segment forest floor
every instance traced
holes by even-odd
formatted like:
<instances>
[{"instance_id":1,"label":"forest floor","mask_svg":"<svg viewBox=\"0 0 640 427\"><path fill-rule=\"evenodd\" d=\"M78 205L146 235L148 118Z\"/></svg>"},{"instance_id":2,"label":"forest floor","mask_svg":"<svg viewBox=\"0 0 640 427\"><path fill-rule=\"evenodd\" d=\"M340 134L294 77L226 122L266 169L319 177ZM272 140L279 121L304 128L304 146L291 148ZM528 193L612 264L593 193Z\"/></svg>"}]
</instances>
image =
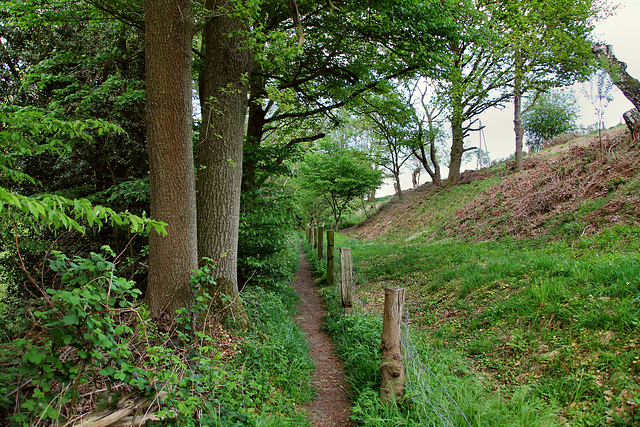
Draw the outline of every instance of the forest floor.
<instances>
[{"instance_id":1,"label":"forest floor","mask_svg":"<svg viewBox=\"0 0 640 427\"><path fill-rule=\"evenodd\" d=\"M307 407L313 427L350 426L350 409L351 403L347 395L346 382L342 365L335 353L335 348L329 337L322 327L323 320L326 314L322 299L318 292L311 273L308 260L301 249L300 256L300 265L293 283L294 288L301 298L300 307L300 313L295 320L307 335L311 355L316 365L315 369L312 375L311 384L316 393L315 397Z\"/></svg>"}]
</instances>

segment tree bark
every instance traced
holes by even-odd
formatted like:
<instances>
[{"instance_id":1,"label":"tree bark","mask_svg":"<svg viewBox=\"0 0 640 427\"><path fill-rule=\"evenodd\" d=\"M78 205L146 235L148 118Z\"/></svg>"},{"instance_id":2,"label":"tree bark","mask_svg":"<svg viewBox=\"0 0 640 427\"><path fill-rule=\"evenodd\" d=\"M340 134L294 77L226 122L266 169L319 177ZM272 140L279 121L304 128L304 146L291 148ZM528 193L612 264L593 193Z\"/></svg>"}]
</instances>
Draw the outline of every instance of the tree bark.
<instances>
[{"instance_id":1,"label":"tree bark","mask_svg":"<svg viewBox=\"0 0 640 427\"><path fill-rule=\"evenodd\" d=\"M245 38L242 34L249 30L244 19L222 10L233 10L233 4L220 5L214 0L207 0L205 7L215 14L206 21L203 36L205 63L199 82L202 113L202 123L198 151L197 201L198 213L198 248L200 259L208 258L214 265L215 288L209 290L214 298L214 302L223 313L222 317L233 320L241 326L246 325L246 315L238 298L237 266L244 127L247 108L248 75L252 67L252 54L245 46Z\"/></svg>"},{"instance_id":2,"label":"tree bark","mask_svg":"<svg viewBox=\"0 0 640 427\"><path fill-rule=\"evenodd\" d=\"M455 104L456 100L454 98L453 113L451 119L452 141L452 145L450 155L449 173L447 183L447 187L457 185L460 181L462 156L464 152L464 141L463 118L460 105Z\"/></svg>"},{"instance_id":3,"label":"tree bark","mask_svg":"<svg viewBox=\"0 0 640 427\"><path fill-rule=\"evenodd\" d=\"M523 150L524 130L522 122L522 84L523 80L522 59L520 51L518 49L516 53L515 66L514 91L514 118L515 144L515 167L516 171L523 171Z\"/></svg>"},{"instance_id":4,"label":"tree bark","mask_svg":"<svg viewBox=\"0 0 640 427\"><path fill-rule=\"evenodd\" d=\"M394 187L396 195L398 198L402 198L402 192L400 180L400 176L399 171L393 173L394 177Z\"/></svg>"},{"instance_id":5,"label":"tree bark","mask_svg":"<svg viewBox=\"0 0 640 427\"><path fill-rule=\"evenodd\" d=\"M264 78L260 76L261 70L254 69L251 77L249 105L247 125L247 136L245 146L247 152L243 159L243 169L242 192L247 193L256 188L257 171L258 167L257 162L257 152L264 137L264 128L266 121L266 117L267 111L262 107L261 98L264 94Z\"/></svg>"},{"instance_id":6,"label":"tree bark","mask_svg":"<svg viewBox=\"0 0 640 427\"><path fill-rule=\"evenodd\" d=\"M149 242L149 272L146 296L152 315L157 317L166 313L173 318L177 309L191 304L194 295L188 282L193 270L197 268L197 241L192 130L192 112L191 91L192 85L191 62L191 47L193 32L193 21L190 0L145 0L146 89L146 124L149 156L150 182L150 209L152 218L167 223L165 237L151 230Z\"/></svg>"},{"instance_id":7,"label":"tree bark","mask_svg":"<svg viewBox=\"0 0 640 427\"><path fill-rule=\"evenodd\" d=\"M412 185L413 189L417 188L419 184L419 178L421 170L419 166L418 168L415 168L412 173Z\"/></svg>"},{"instance_id":8,"label":"tree bark","mask_svg":"<svg viewBox=\"0 0 640 427\"><path fill-rule=\"evenodd\" d=\"M640 112L636 109L631 109L623 114L623 117L633 140L637 140L640 136Z\"/></svg>"},{"instance_id":9,"label":"tree bark","mask_svg":"<svg viewBox=\"0 0 640 427\"><path fill-rule=\"evenodd\" d=\"M614 83L623 93L632 104L640 111L640 81L628 74L626 70L627 66L626 63L619 61L613 53L613 45L598 44L593 47L593 51L598 57L606 59L610 66L607 71L608 71Z\"/></svg>"}]
</instances>

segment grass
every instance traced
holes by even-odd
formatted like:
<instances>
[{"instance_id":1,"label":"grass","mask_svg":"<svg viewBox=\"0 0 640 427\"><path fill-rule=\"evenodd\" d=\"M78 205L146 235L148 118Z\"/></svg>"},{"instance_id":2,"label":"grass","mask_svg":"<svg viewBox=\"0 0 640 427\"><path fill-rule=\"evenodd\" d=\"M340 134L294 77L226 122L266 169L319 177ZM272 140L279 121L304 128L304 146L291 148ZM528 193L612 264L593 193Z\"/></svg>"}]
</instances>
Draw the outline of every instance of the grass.
<instances>
[{"instance_id":1,"label":"grass","mask_svg":"<svg viewBox=\"0 0 640 427\"><path fill-rule=\"evenodd\" d=\"M382 321L379 315L361 309L347 316L343 315L337 289L324 287L322 291L330 313L326 321L326 327L333 337L347 373L354 403L351 416L359 425L374 426L482 426L490 425L505 426L522 425L554 426L559 424L553 414L553 409L529 387L521 387L510 392L508 396L488 391L483 381L470 369L464 355L459 351L433 345L430 335L423 330L413 328L404 332L404 360L407 379L407 394L404 402L396 406L382 406L378 397L380 384L379 363L379 350ZM315 269L322 269L322 263L315 263Z\"/></svg>"},{"instance_id":2,"label":"grass","mask_svg":"<svg viewBox=\"0 0 640 427\"><path fill-rule=\"evenodd\" d=\"M557 408L554 417L559 422L567 421L573 425L629 425L640 420L637 410L640 399L640 262L637 253L639 230L627 227L612 227L597 236L570 243L547 239L525 240L504 239L486 242L470 243L451 241L407 245L359 241L340 236L335 245L352 247L359 294L368 313L380 314L382 287L399 286L407 288L407 310L414 326L437 357L458 353L467 375L485 384L486 390L495 390L508 402L514 399L536 400ZM508 425L532 425L521 420Z\"/></svg>"}]
</instances>

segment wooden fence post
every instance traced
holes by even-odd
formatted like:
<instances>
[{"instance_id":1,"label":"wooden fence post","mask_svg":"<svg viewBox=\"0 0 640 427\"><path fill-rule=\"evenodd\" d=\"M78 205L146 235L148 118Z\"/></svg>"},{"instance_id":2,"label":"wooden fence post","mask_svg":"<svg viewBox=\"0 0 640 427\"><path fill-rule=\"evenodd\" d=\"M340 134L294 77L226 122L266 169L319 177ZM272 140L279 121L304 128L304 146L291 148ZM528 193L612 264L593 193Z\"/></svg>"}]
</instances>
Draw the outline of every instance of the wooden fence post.
<instances>
[{"instance_id":1,"label":"wooden fence post","mask_svg":"<svg viewBox=\"0 0 640 427\"><path fill-rule=\"evenodd\" d=\"M380 367L382 380L381 382L380 397L384 405L402 401L404 395L404 387L405 377L402 359L401 342L401 329L402 315L405 298L405 288L385 288L385 297L382 338L381 347L381 362Z\"/></svg>"},{"instance_id":2,"label":"wooden fence post","mask_svg":"<svg viewBox=\"0 0 640 427\"><path fill-rule=\"evenodd\" d=\"M306 243L310 243L310 228L311 228L309 223L307 223L305 230L305 240L308 242Z\"/></svg>"},{"instance_id":3,"label":"wooden fence post","mask_svg":"<svg viewBox=\"0 0 640 427\"><path fill-rule=\"evenodd\" d=\"M353 301L354 287L352 269L352 259L351 248L345 247L340 247L341 271L341 295L342 303L345 313L350 313L353 308Z\"/></svg>"},{"instance_id":4,"label":"wooden fence post","mask_svg":"<svg viewBox=\"0 0 640 427\"><path fill-rule=\"evenodd\" d=\"M324 226L320 226L319 228L318 226L318 258L319 260L323 258L323 246Z\"/></svg>"},{"instance_id":5,"label":"wooden fence post","mask_svg":"<svg viewBox=\"0 0 640 427\"><path fill-rule=\"evenodd\" d=\"M313 230L313 247L316 248L317 248L318 244L318 227L314 227Z\"/></svg>"},{"instance_id":6,"label":"wooden fence post","mask_svg":"<svg viewBox=\"0 0 640 427\"><path fill-rule=\"evenodd\" d=\"M333 286L335 281L334 274L334 231L328 230L327 233L327 267L326 271L327 279L327 286Z\"/></svg>"}]
</instances>

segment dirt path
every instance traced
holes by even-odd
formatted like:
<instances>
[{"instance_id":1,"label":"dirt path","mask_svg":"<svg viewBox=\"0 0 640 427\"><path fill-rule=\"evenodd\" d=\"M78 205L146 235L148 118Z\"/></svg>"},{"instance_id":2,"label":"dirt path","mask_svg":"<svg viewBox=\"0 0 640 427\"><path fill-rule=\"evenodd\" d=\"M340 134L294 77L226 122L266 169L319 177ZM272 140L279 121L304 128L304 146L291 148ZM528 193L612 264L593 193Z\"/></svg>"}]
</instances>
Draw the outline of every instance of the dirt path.
<instances>
[{"instance_id":1,"label":"dirt path","mask_svg":"<svg viewBox=\"0 0 640 427\"><path fill-rule=\"evenodd\" d=\"M301 314L297 316L296 321L307 335L307 340L310 346L311 355L316 364L316 368L312 375L311 384L316 389L316 397L307 406L313 426L318 427L347 426L351 425L349 418L349 409L351 405L346 392L346 384L341 363L335 354L334 346L327 335L322 329L323 318L326 314L321 297L320 297L314 284L307 258L301 250L300 263L293 285L301 298L300 310Z\"/></svg>"}]
</instances>

